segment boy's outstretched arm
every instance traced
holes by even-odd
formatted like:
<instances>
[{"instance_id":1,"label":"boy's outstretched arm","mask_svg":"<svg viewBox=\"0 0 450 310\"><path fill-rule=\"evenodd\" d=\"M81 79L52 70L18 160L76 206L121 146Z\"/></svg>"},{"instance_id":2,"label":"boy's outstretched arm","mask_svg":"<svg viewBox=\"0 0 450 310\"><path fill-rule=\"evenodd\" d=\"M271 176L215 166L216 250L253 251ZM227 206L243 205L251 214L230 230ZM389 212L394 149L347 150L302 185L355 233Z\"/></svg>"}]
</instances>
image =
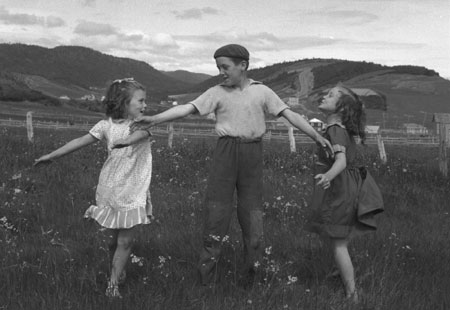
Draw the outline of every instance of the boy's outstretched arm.
<instances>
[{"instance_id":1,"label":"boy's outstretched arm","mask_svg":"<svg viewBox=\"0 0 450 310\"><path fill-rule=\"evenodd\" d=\"M113 149L126 147L139 142L140 141L151 136L151 134L149 130L136 130L131 134L127 137L123 139L119 139L115 141L112 147Z\"/></svg>"},{"instance_id":2,"label":"boy's outstretched arm","mask_svg":"<svg viewBox=\"0 0 450 310\"><path fill-rule=\"evenodd\" d=\"M35 160L34 166L38 166L42 164L48 163L54 159L61 157L78 150L81 148L96 142L99 140L90 134L85 135L75 139L67 143L63 146L59 148L48 154L44 155L39 158Z\"/></svg>"},{"instance_id":3,"label":"boy's outstretched arm","mask_svg":"<svg viewBox=\"0 0 450 310\"><path fill-rule=\"evenodd\" d=\"M131 126L131 130L143 129L147 129L158 124L174 120L180 118L182 118L197 111L193 104L187 103L189 104L180 105L167 110L161 113L151 116L144 116L137 118Z\"/></svg>"},{"instance_id":4,"label":"boy's outstretched arm","mask_svg":"<svg viewBox=\"0 0 450 310\"><path fill-rule=\"evenodd\" d=\"M284 109L280 114L286 118L292 125L302 131L306 134L311 138L322 146L328 148L329 153L333 155L333 149L331 143L326 139L321 136L300 114L294 112L289 109Z\"/></svg>"}]
</instances>

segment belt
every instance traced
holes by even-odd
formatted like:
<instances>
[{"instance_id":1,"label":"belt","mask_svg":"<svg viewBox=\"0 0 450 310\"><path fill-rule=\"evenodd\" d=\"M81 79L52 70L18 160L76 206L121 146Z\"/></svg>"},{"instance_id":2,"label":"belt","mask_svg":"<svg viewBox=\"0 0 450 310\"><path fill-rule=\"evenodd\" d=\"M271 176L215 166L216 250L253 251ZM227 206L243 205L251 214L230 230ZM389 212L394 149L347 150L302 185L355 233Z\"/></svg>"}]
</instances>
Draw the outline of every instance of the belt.
<instances>
[{"instance_id":1,"label":"belt","mask_svg":"<svg viewBox=\"0 0 450 310\"><path fill-rule=\"evenodd\" d=\"M228 136L221 136L223 137L219 137L219 139L229 139L233 140L237 143L243 143L241 144L252 143L257 143L262 141L262 139L261 137L255 138L244 138Z\"/></svg>"}]
</instances>

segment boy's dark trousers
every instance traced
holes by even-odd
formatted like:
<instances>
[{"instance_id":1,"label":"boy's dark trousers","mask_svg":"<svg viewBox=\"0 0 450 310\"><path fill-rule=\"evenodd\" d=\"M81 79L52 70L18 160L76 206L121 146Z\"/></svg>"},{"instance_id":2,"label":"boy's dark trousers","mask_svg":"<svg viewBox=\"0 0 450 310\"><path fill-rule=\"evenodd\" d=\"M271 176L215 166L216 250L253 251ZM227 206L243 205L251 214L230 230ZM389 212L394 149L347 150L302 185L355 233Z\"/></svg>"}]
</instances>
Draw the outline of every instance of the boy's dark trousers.
<instances>
[{"instance_id":1,"label":"boy's dark trousers","mask_svg":"<svg viewBox=\"0 0 450 310\"><path fill-rule=\"evenodd\" d=\"M218 139L211 169L205 203L205 224L203 236L203 248L200 254L199 267L202 284L208 284L213 278L217 261L220 258L222 243L226 241L232 214L234 210L233 201L235 188L237 191L237 217L242 230L244 246L245 265L243 269L247 271L254 271L254 264L262 257L263 243L263 218L262 199L263 181L262 177L263 169L262 146L261 139L249 140L231 137L222 137Z\"/></svg>"}]
</instances>

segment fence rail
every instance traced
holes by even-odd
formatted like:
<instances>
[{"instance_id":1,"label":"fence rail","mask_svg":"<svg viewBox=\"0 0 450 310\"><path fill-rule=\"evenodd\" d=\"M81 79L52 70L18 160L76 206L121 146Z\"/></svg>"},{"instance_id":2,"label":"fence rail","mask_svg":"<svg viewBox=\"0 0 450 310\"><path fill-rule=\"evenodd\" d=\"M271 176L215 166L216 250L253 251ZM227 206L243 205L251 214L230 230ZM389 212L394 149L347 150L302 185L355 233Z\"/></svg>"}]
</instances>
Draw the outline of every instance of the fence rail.
<instances>
[{"instance_id":1,"label":"fence rail","mask_svg":"<svg viewBox=\"0 0 450 310\"><path fill-rule=\"evenodd\" d=\"M410 135L399 137L382 136L382 139L385 144L394 145L411 145L434 146L439 146L439 140L437 136L418 137ZM62 130L69 129L83 131L88 131L92 128L93 124L86 123L84 124L75 124L52 122L34 121L33 124L34 128ZM204 128L184 127L177 123L174 124L173 131L174 136L184 136L217 137L214 128ZM278 141L284 141L289 139L287 128L285 131L281 130L268 130L263 139L267 141L273 140ZM26 127L26 121L0 119L0 126L13 127ZM165 136L169 134L169 125L160 125L152 128L152 134L159 136ZM296 143L312 143L313 141L306 135L295 131L294 136ZM376 136L369 135L366 140L366 144L377 144L377 140Z\"/></svg>"}]
</instances>

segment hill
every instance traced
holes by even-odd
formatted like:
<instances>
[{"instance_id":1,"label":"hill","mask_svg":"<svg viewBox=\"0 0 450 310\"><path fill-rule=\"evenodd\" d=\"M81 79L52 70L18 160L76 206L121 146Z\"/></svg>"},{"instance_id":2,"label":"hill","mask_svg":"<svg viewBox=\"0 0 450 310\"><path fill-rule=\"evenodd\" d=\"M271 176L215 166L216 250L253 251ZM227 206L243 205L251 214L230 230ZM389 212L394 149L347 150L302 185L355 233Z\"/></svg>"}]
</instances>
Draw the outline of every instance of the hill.
<instances>
[{"instance_id":1,"label":"hill","mask_svg":"<svg viewBox=\"0 0 450 310\"><path fill-rule=\"evenodd\" d=\"M140 81L147 87L150 105L148 110L151 114L171 107L170 100L166 100L169 95L180 104L187 102L208 88L221 82L221 77L195 73L181 70L170 72L160 72L145 62L107 55L91 49L77 46L62 46L51 49L35 46L19 44L0 44L0 100L17 102L22 101L33 101L49 106L77 107L97 112L101 111L100 99L107 85L116 78L133 77ZM431 127L432 113L441 112L450 113L450 81L441 78L437 72L419 66L388 66L367 62L350 61L335 59L304 59L279 63L266 67L253 69L248 72L249 77L262 82L270 87L284 100L292 105L292 109L309 117L322 118L317 109L317 104L325 91L339 82L359 91L368 110L368 121L372 124L378 124L388 128L399 127L404 123L418 123ZM88 95L96 100L82 99ZM61 100L60 97L79 100Z\"/></svg>"},{"instance_id":2,"label":"hill","mask_svg":"<svg viewBox=\"0 0 450 310\"><path fill-rule=\"evenodd\" d=\"M0 71L0 96L1 100L8 101L14 101L18 102L25 101L38 102L44 104L44 105L59 106L61 105L60 101L50 96L46 95L39 91L30 88L18 75L4 71Z\"/></svg>"},{"instance_id":3,"label":"hill","mask_svg":"<svg viewBox=\"0 0 450 310\"><path fill-rule=\"evenodd\" d=\"M189 84L173 78L155 69L145 62L126 58L110 56L88 48L77 46L61 46L50 49L38 46L19 44L0 44L0 68L4 71L16 73L26 77L30 76L43 78L49 85L53 84L59 86L55 88L76 88L84 90L85 94L96 92L103 93L103 89L112 81L119 78L132 77L142 82L146 87L150 96L156 98L163 97L169 92L177 92L186 88ZM43 92L53 96L53 88L41 90ZM34 86L39 88L39 84Z\"/></svg>"},{"instance_id":4,"label":"hill","mask_svg":"<svg viewBox=\"0 0 450 310\"><path fill-rule=\"evenodd\" d=\"M178 70L174 71L160 71L170 77L191 85L198 84L203 82L211 78L212 76L207 74L199 73L195 73L183 70Z\"/></svg>"},{"instance_id":5,"label":"hill","mask_svg":"<svg viewBox=\"0 0 450 310\"><path fill-rule=\"evenodd\" d=\"M253 69L248 72L249 77L262 82L274 90L283 100L287 101L292 98L299 103L292 106L294 110L309 117L323 118L317 109L317 104L325 91L338 83L342 83L347 86L359 90L368 113L368 122L386 127L397 128L404 123L415 122L430 127L432 126L432 113L444 112L450 114L450 81L440 77L438 73L425 67L411 66L388 66L367 62L361 62L332 59L306 59L280 63L262 68ZM189 93L197 93L221 82L221 76L216 76L191 88ZM179 103L184 103L183 97L178 94L177 99ZM186 99L192 96L186 93Z\"/></svg>"}]
</instances>

